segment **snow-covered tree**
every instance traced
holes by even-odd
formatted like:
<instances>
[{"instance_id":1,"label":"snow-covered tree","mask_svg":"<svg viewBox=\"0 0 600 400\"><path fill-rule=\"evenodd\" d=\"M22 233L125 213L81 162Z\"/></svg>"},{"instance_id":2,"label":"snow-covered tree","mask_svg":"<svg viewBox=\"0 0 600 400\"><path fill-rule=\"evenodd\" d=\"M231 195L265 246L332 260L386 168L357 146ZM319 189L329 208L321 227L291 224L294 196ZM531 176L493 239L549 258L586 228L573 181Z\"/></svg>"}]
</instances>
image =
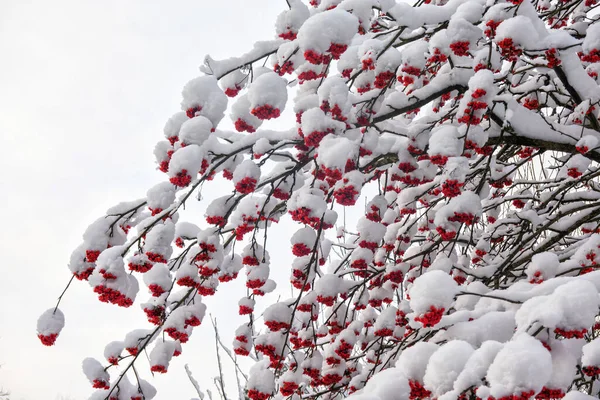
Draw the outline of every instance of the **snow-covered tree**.
<instances>
[{"instance_id":1,"label":"snow-covered tree","mask_svg":"<svg viewBox=\"0 0 600 400\"><path fill-rule=\"evenodd\" d=\"M596 0L419 0L414 4L392 0L290 0L275 22L274 39L258 42L247 54L219 61L207 56L201 73L183 87L181 110L166 122L163 139L155 147L156 163L166 178L149 189L144 199L118 204L88 227L68 266L75 279L87 282L100 301L145 312L149 324L133 328L123 340L106 344L104 360L84 359L83 369L95 391L93 399L151 399L156 393L150 383L130 374L140 354L147 349L153 373L167 373L172 358L180 354L208 311L201 298L226 290L229 280L245 280L245 291L234 294L247 321L235 331L234 354L255 360L242 393L252 400L271 398L470 399L514 400L597 397L600 390L599 292L600 288L600 119L600 24ZM66 321L57 305L41 316L37 332L43 344L52 346ZM267 233L275 223L288 224L292 265L282 265ZM206 207L204 220L184 213L184 206L203 191L222 190L222 194ZM269 273L273 267L287 269L290 282L274 281ZM287 300L268 294L290 286ZM287 130L266 129L274 118ZM292 109L297 118L288 121L283 111ZM257 309L257 300L267 298L268 307Z\"/></svg>"}]
</instances>

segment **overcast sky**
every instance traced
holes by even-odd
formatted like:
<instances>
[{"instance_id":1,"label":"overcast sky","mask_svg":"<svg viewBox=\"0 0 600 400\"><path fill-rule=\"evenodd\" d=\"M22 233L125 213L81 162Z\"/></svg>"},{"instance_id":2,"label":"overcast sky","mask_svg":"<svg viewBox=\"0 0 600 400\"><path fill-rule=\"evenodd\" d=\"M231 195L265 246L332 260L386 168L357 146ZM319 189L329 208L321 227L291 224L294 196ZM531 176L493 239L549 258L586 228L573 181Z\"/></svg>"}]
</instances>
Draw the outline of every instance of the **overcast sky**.
<instances>
[{"instance_id":1,"label":"overcast sky","mask_svg":"<svg viewBox=\"0 0 600 400\"><path fill-rule=\"evenodd\" d=\"M11 391L13 400L51 400L62 396L78 400L87 398L92 389L79 368L85 356L102 357L103 346L109 341L121 339L130 329L147 326L137 305L128 310L100 304L86 283L77 282L67 294L61 307L66 315L66 326L55 347L45 348L36 338L35 323L40 313L53 305L70 276L66 265L86 226L117 202L142 197L151 185L164 179L155 169L152 151L156 142L161 139L164 121L179 108L181 87L190 79L198 75L198 68L207 52L217 59L242 54L257 40L272 38L275 16L286 7L285 0L170 1L148 0L1 0L0 5L0 135L2 142L0 161L0 207L4 222L1 231L2 277L0 281L0 386ZM214 369L214 354L210 324L207 320L183 350L200 383L207 386ZM157 400L194 398L194 391L184 374L183 360L176 360L168 374L151 380L161 391ZM221 317L222 324L234 326L237 298L222 297L208 309Z\"/></svg>"}]
</instances>

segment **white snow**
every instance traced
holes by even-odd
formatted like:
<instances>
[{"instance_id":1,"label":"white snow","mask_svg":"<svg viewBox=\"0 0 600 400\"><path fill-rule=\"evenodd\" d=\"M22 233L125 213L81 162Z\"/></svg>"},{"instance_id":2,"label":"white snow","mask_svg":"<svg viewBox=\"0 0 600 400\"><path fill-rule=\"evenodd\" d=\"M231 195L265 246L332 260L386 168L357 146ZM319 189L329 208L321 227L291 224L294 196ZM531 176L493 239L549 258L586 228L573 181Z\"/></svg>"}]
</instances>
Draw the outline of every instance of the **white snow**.
<instances>
[{"instance_id":1,"label":"white snow","mask_svg":"<svg viewBox=\"0 0 600 400\"><path fill-rule=\"evenodd\" d=\"M444 308L448 309L454 300L454 297L458 289L457 284L451 276L443 271L438 270L425 273L416 279L410 290L410 307L415 313L420 314L428 312L431 306L438 308Z\"/></svg>"},{"instance_id":2,"label":"white snow","mask_svg":"<svg viewBox=\"0 0 600 400\"><path fill-rule=\"evenodd\" d=\"M539 392L552 375L552 360L549 352L539 341L526 334L522 334L503 346L489 368L486 378L490 385L490 394L497 398L514 394L519 395L523 392L527 392L531 390L535 393Z\"/></svg>"},{"instance_id":3,"label":"white snow","mask_svg":"<svg viewBox=\"0 0 600 400\"><path fill-rule=\"evenodd\" d=\"M219 87L216 78L212 76L200 76L189 81L184 87L182 91L182 100L181 105L183 112L198 106L202 109L194 114L200 115L209 119L214 127L218 126L219 122L224 116L228 101L227 97Z\"/></svg>"},{"instance_id":4,"label":"white snow","mask_svg":"<svg viewBox=\"0 0 600 400\"><path fill-rule=\"evenodd\" d=\"M332 44L349 45L351 40L358 30L358 19L350 13L337 8L332 10L321 12L310 17L301 27L298 34L298 40L302 51L313 50L321 54L325 53Z\"/></svg>"}]
</instances>

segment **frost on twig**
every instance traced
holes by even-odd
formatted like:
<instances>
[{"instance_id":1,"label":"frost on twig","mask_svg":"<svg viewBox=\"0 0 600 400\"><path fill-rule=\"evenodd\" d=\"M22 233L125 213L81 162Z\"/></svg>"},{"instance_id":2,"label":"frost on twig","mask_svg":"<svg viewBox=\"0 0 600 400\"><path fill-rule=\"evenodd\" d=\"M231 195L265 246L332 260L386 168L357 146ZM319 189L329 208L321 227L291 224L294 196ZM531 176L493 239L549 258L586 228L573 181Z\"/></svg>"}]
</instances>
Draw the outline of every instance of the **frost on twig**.
<instances>
[{"instance_id":1,"label":"frost on twig","mask_svg":"<svg viewBox=\"0 0 600 400\"><path fill-rule=\"evenodd\" d=\"M204 394L201 390L199 385L198 383L193 376L188 364L185 364L185 370L188 377L188 378L196 391L198 395L200 400L204 400L205 395Z\"/></svg>"}]
</instances>

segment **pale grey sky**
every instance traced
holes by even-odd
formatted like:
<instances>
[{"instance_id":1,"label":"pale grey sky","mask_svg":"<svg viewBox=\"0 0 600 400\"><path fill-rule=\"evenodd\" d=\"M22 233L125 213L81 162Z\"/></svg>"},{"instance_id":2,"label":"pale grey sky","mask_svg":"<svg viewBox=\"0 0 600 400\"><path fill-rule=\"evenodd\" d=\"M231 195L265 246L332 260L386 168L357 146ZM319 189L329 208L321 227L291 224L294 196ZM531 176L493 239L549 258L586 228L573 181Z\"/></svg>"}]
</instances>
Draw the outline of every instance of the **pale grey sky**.
<instances>
[{"instance_id":1,"label":"pale grey sky","mask_svg":"<svg viewBox=\"0 0 600 400\"><path fill-rule=\"evenodd\" d=\"M47 348L39 343L34 329L39 313L53 306L69 275L66 265L86 226L116 202L143 197L148 187L165 178L154 170L153 147L162 137L162 128L167 118L178 110L181 87L196 75L206 52L217 58L242 54L256 41L273 37L275 16L286 7L285 0L170 1L148 0L1 0L0 5L0 135L2 142L0 162L0 207L4 219L0 244L3 272L0 281L0 387L11 390L13 400L53 400L60 394L77 400L87 398L92 389L80 369L81 360L87 356L101 357L104 345L145 324L137 305L127 310L99 303L86 283L76 282L66 296L62 308L66 315L66 326L55 347ZM183 350L186 358L203 387L209 384L215 361L210 324L206 321ZM194 392L184 373L182 360L176 360L169 374L151 380L160 390L157 400L194 398ZM230 342L225 330L236 326L237 296L222 296L209 302L209 311L220 316L225 341Z\"/></svg>"}]
</instances>

